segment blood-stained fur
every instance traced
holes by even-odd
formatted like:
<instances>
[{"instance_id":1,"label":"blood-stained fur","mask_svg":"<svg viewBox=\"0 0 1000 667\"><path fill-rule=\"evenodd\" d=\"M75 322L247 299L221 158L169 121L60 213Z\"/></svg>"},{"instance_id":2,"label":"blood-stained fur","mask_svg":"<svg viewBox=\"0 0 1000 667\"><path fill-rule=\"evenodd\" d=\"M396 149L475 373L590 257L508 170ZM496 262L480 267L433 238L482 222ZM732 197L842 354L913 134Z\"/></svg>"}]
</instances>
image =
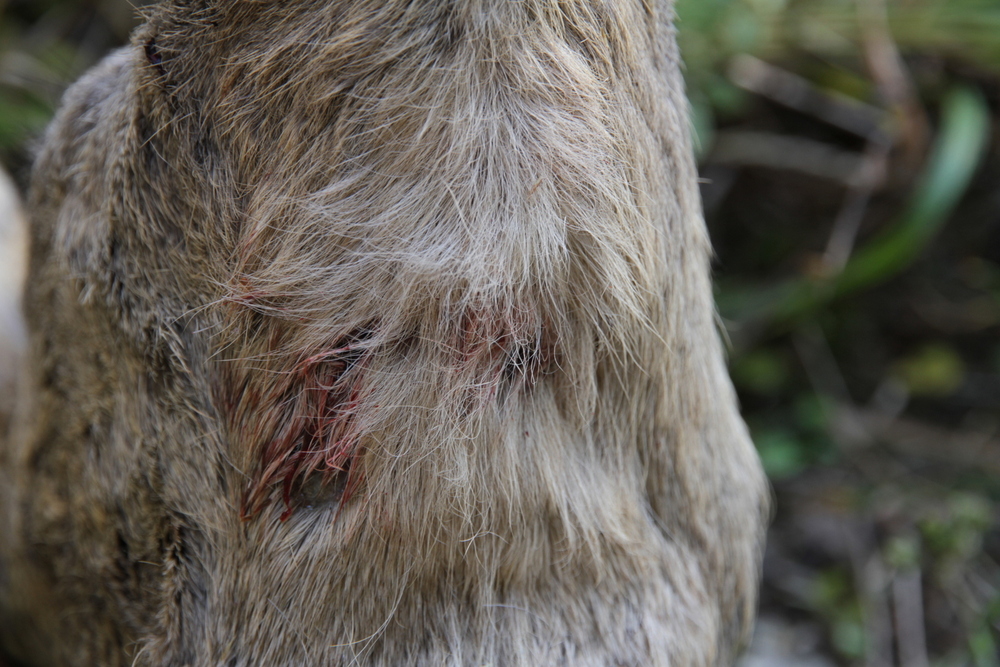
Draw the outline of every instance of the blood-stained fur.
<instances>
[{"instance_id":1,"label":"blood-stained fur","mask_svg":"<svg viewBox=\"0 0 1000 667\"><path fill-rule=\"evenodd\" d=\"M173 0L154 5L129 46L113 54L68 92L35 166L29 205L31 254L25 302L30 347L14 423L0 454L0 627L7 650L34 665L697 666L727 664L752 621L767 500L763 475L738 413L717 335L709 279L709 245L700 210L669 0Z\"/></svg>"}]
</instances>

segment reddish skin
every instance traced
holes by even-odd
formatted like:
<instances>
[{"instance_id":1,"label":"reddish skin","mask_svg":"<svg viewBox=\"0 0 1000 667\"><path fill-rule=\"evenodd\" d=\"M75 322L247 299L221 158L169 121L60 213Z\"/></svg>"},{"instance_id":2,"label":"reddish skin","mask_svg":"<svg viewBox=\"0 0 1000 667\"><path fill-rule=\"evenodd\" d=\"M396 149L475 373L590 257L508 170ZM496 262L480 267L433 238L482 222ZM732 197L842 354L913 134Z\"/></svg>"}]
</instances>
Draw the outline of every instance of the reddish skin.
<instances>
[{"instance_id":1,"label":"reddish skin","mask_svg":"<svg viewBox=\"0 0 1000 667\"><path fill-rule=\"evenodd\" d=\"M273 490L280 486L285 509L281 520L286 520L294 510L293 492L312 474L322 475L324 485L332 482L339 474L348 474L343 497L349 497L356 486L357 468L351 465L358 452L360 437L356 430L354 420L367 353L358 343L344 343L326 351L311 355L299 362L284 383L263 399L255 392L244 393L236 402L229 400L231 429L238 430L241 426L234 421L247 411L256 411L265 406L279 405L280 420L269 442L261 451L257 472L249 482L241 510L242 519L248 520L257 515L273 496Z\"/></svg>"},{"instance_id":2,"label":"reddish skin","mask_svg":"<svg viewBox=\"0 0 1000 667\"><path fill-rule=\"evenodd\" d=\"M306 356L296 363L284 382L264 397L252 389L240 392L241 382L229 381L233 394L224 404L229 408L230 429L240 431L242 415L256 413L268 406L279 406L280 420L268 442L260 451L257 471L250 480L242 501L241 518L251 520L277 496L277 488L285 508L280 519L287 520L295 510L297 492L312 476L319 476L321 487L331 486L339 479L343 484L342 499L348 500L357 488L363 473L358 462L363 434L358 433L356 415L362 399L365 370L372 351L363 331L335 343L330 349ZM515 323L480 308L466 313L454 344L454 372L458 374L473 369L481 378L477 401L493 401L506 373L513 372L522 388L529 387L552 361L553 344L545 338L544 329L530 326L531 317L524 317L524 323ZM264 294L251 291L245 280L240 282L241 293L231 301L234 306L249 307ZM535 350L518 344L515 329L535 330ZM273 330L270 342L271 349L276 350L280 342L279 330Z\"/></svg>"}]
</instances>

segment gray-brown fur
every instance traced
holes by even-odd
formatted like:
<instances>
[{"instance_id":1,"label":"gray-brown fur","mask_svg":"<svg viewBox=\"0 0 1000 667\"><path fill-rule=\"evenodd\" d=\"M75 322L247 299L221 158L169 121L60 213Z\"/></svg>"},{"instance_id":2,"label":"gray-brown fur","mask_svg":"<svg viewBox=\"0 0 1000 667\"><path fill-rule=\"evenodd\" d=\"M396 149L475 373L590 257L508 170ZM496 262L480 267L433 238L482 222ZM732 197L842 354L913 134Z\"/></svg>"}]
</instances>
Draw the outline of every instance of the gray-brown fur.
<instances>
[{"instance_id":1,"label":"gray-brown fur","mask_svg":"<svg viewBox=\"0 0 1000 667\"><path fill-rule=\"evenodd\" d=\"M30 201L31 255L25 304L31 345L17 416L0 457L0 631L8 650L38 665L715 665L728 663L753 617L766 498L763 476L736 408L716 330L709 281L709 244L700 213L669 0L175 0L154 6L130 46L114 54L70 90L36 164Z\"/></svg>"}]
</instances>

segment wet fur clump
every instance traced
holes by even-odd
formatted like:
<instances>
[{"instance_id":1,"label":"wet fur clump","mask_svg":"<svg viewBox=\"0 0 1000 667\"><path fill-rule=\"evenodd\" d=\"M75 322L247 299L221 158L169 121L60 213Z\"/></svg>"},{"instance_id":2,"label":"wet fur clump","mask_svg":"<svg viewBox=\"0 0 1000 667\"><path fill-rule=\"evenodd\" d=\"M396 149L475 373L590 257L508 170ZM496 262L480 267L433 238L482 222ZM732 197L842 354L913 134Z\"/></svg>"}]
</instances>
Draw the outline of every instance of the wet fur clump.
<instances>
[{"instance_id":1,"label":"wet fur clump","mask_svg":"<svg viewBox=\"0 0 1000 667\"><path fill-rule=\"evenodd\" d=\"M0 550L0 631L6 650L38 665L720 665L729 662L752 622L767 500L762 472L737 411L715 326L709 279L709 246L701 215L668 0L231 1L176 1L155 4L132 41L70 89L36 164L30 203L32 245L26 307L31 347L11 433L0 450Z\"/></svg>"}]
</instances>

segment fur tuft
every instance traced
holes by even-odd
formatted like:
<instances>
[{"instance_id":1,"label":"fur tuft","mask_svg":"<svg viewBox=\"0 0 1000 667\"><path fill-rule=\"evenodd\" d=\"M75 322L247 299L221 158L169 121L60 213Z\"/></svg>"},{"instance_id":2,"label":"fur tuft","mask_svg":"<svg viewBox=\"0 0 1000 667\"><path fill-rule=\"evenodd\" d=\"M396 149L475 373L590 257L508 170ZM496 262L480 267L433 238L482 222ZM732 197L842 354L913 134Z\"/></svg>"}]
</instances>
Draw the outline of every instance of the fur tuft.
<instances>
[{"instance_id":1,"label":"fur tuft","mask_svg":"<svg viewBox=\"0 0 1000 667\"><path fill-rule=\"evenodd\" d=\"M708 666L728 664L752 624L767 500L764 476L738 412L716 329L709 276L709 245L701 214L669 0L165 0L151 7L131 46L113 55L69 90L35 167L30 207L32 254L26 301L32 349L21 409L0 454L0 471L12 481L0 497L0 569L0 633L23 658L44 665L287 665Z\"/></svg>"}]
</instances>

